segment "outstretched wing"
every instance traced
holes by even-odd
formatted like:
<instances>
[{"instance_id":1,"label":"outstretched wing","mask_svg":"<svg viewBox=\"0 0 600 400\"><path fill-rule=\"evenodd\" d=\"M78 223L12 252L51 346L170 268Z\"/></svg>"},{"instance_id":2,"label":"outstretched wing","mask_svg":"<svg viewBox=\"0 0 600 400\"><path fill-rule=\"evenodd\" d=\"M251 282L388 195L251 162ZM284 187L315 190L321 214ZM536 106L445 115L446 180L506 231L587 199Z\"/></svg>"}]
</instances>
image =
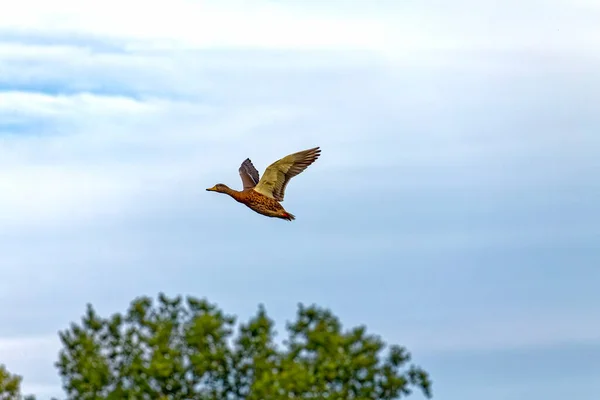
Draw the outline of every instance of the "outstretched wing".
<instances>
[{"instance_id":1,"label":"outstretched wing","mask_svg":"<svg viewBox=\"0 0 600 400\"><path fill-rule=\"evenodd\" d=\"M283 201L285 193L285 189L290 179L303 171L319 157L321 151L318 147L291 154L271 164L265 171L261 179L256 186L254 190L266 196L274 199L278 201Z\"/></svg>"},{"instance_id":2,"label":"outstretched wing","mask_svg":"<svg viewBox=\"0 0 600 400\"><path fill-rule=\"evenodd\" d=\"M243 183L243 190L254 188L258 184L259 180L259 174L249 158L248 157L241 165L239 169L239 173Z\"/></svg>"}]
</instances>

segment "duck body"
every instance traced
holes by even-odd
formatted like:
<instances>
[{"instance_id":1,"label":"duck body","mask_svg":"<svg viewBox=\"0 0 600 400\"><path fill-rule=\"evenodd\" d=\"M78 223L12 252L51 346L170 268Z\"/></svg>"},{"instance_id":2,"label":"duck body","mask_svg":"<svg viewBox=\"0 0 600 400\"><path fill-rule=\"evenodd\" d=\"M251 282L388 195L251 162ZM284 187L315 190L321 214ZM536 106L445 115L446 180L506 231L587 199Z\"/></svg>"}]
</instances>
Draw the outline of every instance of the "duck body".
<instances>
[{"instance_id":1,"label":"duck body","mask_svg":"<svg viewBox=\"0 0 600 400\"><path fill-rule=\"evenodd\" d=\"M265 216L283 219L290 221L294 220L295 216L292 214L287 212L281 204L276 200L259 193L253 189L247 189L240 191L232 189L223 184L218 184L211 188L206 190L210 191L214 191L227 194L228 195L238 202L243 204L254 211Z\"/></svg>"},{"instance_id":2,"label":"duck body","mask_svg":"<svg viewBox=\"0 0 600 400\"><path fill-rule=\"evenodd\" d=\"M291 154L271 164L265 171L261 179L250 159L246 159L239 168L239 173L244 187L242 191L234 190L223 184L218 184L205 190L226 194L258 213L267 216L291 221L295 219L294 215L286 211L280 203L284 198L286 187L290 179L303 171L319 157L320 153L319 147L310 149Z\"/></svg>"}]
</instances>

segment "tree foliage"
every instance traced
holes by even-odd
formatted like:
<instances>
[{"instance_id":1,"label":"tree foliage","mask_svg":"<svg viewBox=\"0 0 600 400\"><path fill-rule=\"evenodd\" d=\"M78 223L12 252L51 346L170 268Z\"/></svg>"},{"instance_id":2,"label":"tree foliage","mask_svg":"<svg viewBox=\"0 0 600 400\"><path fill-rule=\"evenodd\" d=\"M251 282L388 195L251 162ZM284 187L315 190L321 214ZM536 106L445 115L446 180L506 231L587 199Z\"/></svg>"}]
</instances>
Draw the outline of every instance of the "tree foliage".
<instances>
[{"instance_id":1,"label":"tree foliage","mask_svg":"<svg viewBox=\"0 0 600 400\"><path fill-rule=\"evenodd\" d=\"M339 320L329 311L315 306L307 307L300 305L294 322L287 324L288 338L279 346L275 341L274 325L261 305L256 315L236 330L234 317L225 314L213 304L197 298L170 298L160 293L157 303L147 296L134 300L125 315L117 314L107 318L100 317L90 304L80 324L73 324L59 335L63 344L57 364L68 398L82 400L113 399L183 400L192 399L204 400L243 399L253 400L278 399L397 399L410 394L412 388L419 388L426 396L431 397L429 375L417 366L407 366L411 357L404 348L397 346L386 347L380 338L369 334L363 326L343 331Z\"/></svg>"},{"instance_id":2,"label":"tree foliage","mask_svg":"<svg viewBox=\"0 0 600 400\"><path fill-rule=\"evenodd\" d=\"M8 371L4 365L0 364L0 400L35 400L34 396L23 396L21 393L21 385L22 377L17 375L12 374Z\"/></svg>"},{"instance_id":3,"label":"tree foliage","mask_svg":"<svg viewBox=\"0 0 600 400\"><path fill-rule=\"evenodd\" d=\"M20 400L21 396L20 393L21 377L16 375L11 374L5 367L4 365L0 365L0 400Z\"/></svg>"}]
</instances>

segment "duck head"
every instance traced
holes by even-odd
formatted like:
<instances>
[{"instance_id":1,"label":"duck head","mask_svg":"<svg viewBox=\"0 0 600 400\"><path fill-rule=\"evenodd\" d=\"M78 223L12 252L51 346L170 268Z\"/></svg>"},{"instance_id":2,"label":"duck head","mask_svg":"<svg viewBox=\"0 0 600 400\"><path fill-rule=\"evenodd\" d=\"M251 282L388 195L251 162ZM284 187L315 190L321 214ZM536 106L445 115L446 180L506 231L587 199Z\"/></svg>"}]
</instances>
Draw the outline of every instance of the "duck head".
<instances>
[{"instance_id":1,"label":"duck head","mask_svg":"<svg viewBox=\"0 0 600 400\"><path fill-rule=\"evenodd\" d=\"M223 184L219 183L220 184L217 184L211 188L207 188L206 191L211 191L215 192L226 193L229 189L229 187Z\"/></svg>"}]
</instances>

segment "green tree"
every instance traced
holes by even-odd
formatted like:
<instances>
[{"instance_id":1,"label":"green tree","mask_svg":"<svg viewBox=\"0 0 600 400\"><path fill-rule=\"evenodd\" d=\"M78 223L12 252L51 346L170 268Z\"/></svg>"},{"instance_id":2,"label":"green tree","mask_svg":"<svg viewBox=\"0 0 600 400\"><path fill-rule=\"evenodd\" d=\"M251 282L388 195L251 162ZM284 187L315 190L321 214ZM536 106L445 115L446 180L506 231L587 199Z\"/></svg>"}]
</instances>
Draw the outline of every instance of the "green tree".
<instances>
[{"instance_id":1,"label":"green tree","mask_svg":"<svg viewBox=\"0 0 600 400\"><path fill-rule=\"evenodd\" d=\"M21 393L21 387L22 377L17 375L11 374L6 368L3 364L0 364L0 400L35 400L35 397L31 396L23 396Z\"/></svg>"},{"instance_id":2,"label":"green tree","mask_svg":"<svg viewBox=\"0 0 600 400\"><path fill-rule=\"evenodd\" d=\"M180 400L195 399L201 400L340 399L396 399L409 395L416 386L429 398L431 383L427 373L417 366L407 366L411 357L404 348L397 346L386 347L380 338L368 334L362 326L343 332L340 321L330 311L314 306L309 307L299 306L296 320L287 325L288 337L280 346L275 341L274 324L261 305L256 315L235 332L235 318L225 314L213 304L196 298L169 298L161 293L156 304L146 296L133 301L125 315L117 314L107 318L99 317L90 304L80 325L74 323L59 335L63 344L57 364L68 398L81 400L118 399Z\"/></svg>"}]
</instances>

